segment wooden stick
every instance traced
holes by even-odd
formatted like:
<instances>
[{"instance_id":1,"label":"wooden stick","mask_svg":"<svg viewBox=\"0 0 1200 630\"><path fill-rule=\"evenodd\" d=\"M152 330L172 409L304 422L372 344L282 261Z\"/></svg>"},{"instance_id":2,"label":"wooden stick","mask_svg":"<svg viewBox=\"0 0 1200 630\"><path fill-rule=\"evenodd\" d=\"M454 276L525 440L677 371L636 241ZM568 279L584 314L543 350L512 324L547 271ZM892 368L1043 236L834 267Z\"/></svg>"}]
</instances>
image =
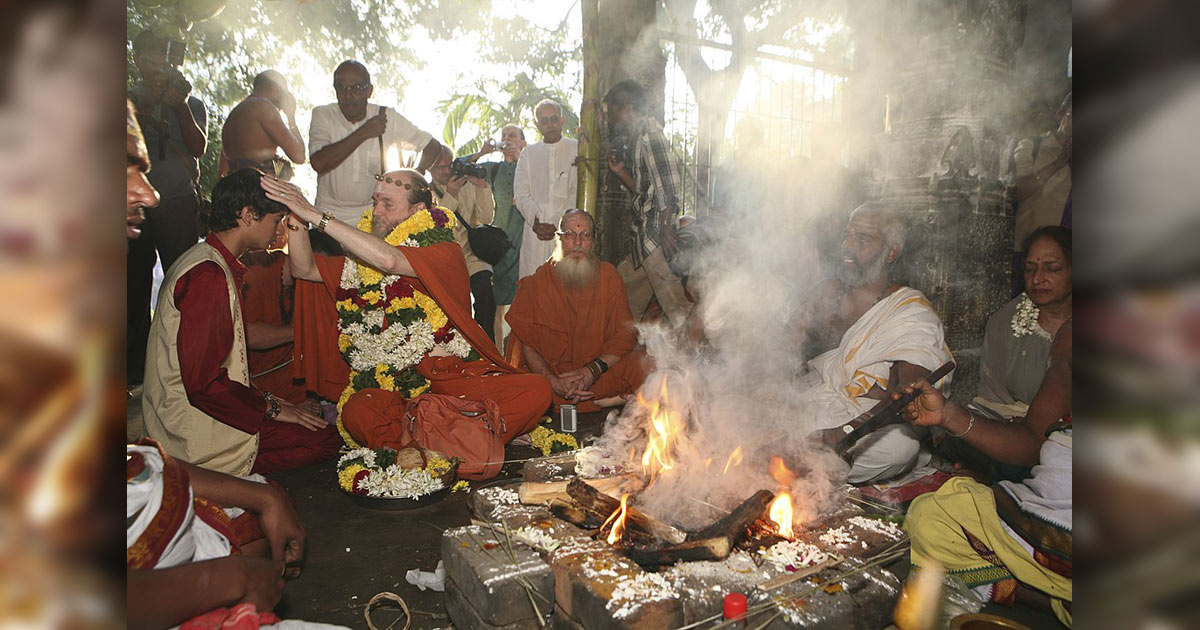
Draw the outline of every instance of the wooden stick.
<instances>
[{"instance_id":1,"label":"wooden stick","mask_svg":"<svg viewBox=\"0 0 1200 630\"><path fill-rule=\"evenodd\" d=\"M765 489L757 492L738 506L731 512L707 527L691 535L691 539L700 540L724 536L729 538L732 545L736 545L745 536L747 528L756 520L762 517L768 506L774 498L774 493Z\"/></svg>"},{"instance_id":2,"label":"wooden stick","mask_svg":"<svg viewBox=\"0 0 1200 630\"><path fill-rule=\"evenodd\" d=\"M699 540L692 540L679 544L656 549L639 549L634 547L624 549L626 555L639 564L645 566L660 566L682 561L721 560L728 557L733 548L729 537L723 536Z\"/></svg>"},{"instance_id":3,"label":"wooden stick","mask_svg":"<svg viewBox=\"0 0 1200 630\"><path fill-rule=\"evenodd\" d=\"M570 480L552 482L522 482L518 488L518 495L521 503L549 505L554 501L567 501L571 498L567 491ZM600 492L608 494L633 491L637 477L631 473L617 476L591 479L583 479L583 481Z\"/></svg>"},{"instance_id":4,"label":"wooden stick","mask_svg":"<svg viewBox=\"0 0 1200 630\"><path fill-rule=\"evenodd\" d=\"M593 513L601 515L605 518L619 508L620 501L601 492L578 478L568 482L567 491L580 507ZM627 507L626 518L627 526L636 528L670 544L683 543L687 538L686 533L654 518L631 507Z\"/></svg>"},{"instance_id":5,"label":"wooden stick","mask_svg":"<svg viewBox=\"0 0 1200 630\"><path fill-rule=\"evenodd\" d=\"M765 591L769 591L808 577L842 562L845 559L836 555L832 555L825 560L806 569L792 573L778 576L758 585L759 588Z\"/></svg>"}]
</instances>

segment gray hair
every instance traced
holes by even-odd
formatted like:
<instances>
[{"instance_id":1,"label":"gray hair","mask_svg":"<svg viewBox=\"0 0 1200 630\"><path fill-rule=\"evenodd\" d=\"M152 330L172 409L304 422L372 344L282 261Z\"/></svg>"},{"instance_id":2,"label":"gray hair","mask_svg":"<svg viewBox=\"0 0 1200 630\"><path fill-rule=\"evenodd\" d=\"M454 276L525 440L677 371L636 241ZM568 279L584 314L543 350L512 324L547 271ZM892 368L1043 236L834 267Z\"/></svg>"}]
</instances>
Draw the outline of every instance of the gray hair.
<instances>
[{"instance_id":1,"label":"gray hair","mask_svg":"<svg viewBox=\"0 0 1200 630\"><path fill-rule=\"evenodd\" d=\"M854 210L851 215L869 215L878 219L885 242L885 246L890 249L893 245L903 252L907 236L907 226L902 216L891 208L879 202L865 202Z\"/></svg>"},{"instance_id":2,"label":"gray hair","mask_svg":"<svg viewBox=\"0 0 1200 630\"><path fill-rule=\"evenodd\" d=\"M536 111L544 106L549 105L555 107L558 112L559 116L565 116L565 113L561 104L554 100L548 98L540 101L536 104L533 111L536 117Z\"/></svg>"}]
</instances>

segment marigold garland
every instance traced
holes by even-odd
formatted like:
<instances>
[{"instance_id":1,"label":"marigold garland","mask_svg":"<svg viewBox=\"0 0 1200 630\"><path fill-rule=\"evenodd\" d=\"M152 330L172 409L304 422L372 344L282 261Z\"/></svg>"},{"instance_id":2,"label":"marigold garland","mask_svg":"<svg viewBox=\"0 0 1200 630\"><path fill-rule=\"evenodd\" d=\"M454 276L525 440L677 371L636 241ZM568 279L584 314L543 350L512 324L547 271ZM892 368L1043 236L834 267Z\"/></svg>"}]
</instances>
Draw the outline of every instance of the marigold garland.
<instances>
[{"instance_id":1,"label":"marigold garland","mask_svg":"<svg viewBox=\"0 0 1200 630\"><path fill-rule=\"evenodd\" d=\"M452 325L434 299L415 288L408 278L383 273L351 257L346 257L335 304L339 317L338 348L351 368L349 380L337 403L338 416L337 425L343 440L352 447L359 446L344 428L342 410L347 400L359 390L371 388L402 392L410 399L428 390L431 384L415 370L417 363L436 348L469 361L479 357ZM454 240L453 231L456 221L453 214L442 208L419 211L397 225L384 240L392 246L421 247ZM373 220L373 208L368 208L356 225L359 230L370 233Z\"/></svg>"}]
</instances>

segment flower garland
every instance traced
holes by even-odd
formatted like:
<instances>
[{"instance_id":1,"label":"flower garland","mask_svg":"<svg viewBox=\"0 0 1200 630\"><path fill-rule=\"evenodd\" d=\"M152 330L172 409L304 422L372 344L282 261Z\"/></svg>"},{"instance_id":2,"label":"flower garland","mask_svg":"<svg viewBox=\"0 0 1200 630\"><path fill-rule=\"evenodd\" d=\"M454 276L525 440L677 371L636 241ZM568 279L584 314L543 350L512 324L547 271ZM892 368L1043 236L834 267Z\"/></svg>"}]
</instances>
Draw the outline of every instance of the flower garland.
<instances>
[{"instance_id":1,"label":"flower garland","mask_svg":"<svg viewBox=\"0 0 1200 630\"><path fill-rule=\"evenodd\" d=\"M409 399L427 391L430 383L417 372L416 365L434 349L468 360L478 357L470 345L453 327L445 314L430 296L416 289L407 277L383 273L351 257L346 257L336 297L336 307L339 317L338 347L351 369L349 380L337 403L338 417L337 426L345 442L352 447L359 446L344 428L342 410L347 400L358 391L371 388L402 392ZM422 247L454 240L453 231L456 221L452 214L442 208L418 211L395 227L384 240L391 246ZM373 221L373 208L368 208L355 227L361 231L370 232Z\"/></svg>"},{"instance_id":2,"label":"flower garland","mask_svg":"<svg viewBox=\"0 0 1200 630\"><path fill-rule=\"evenodd\" d=\"M1018 338L1028 335L1036 335L1048 341L1052 339L1049 334L1038 324L1039 310L1026 293L1022 293L1021 299L1011 321L1011 327L1014 337Z\"/></svg>"},{"instance_id":3,"label":"flower garland","mask_svg":"<svg viewBox=\"0 0 1200 630\"><path fill-rule=\"evenodd\" d=\"M394 498L417 498L445 488L442 477L454 467L454 461L438 457L431 458L423 468L403 468L396 460L398 451L384 447L375 449L357 448L346 453L338 460L337 471L339 487L344 491L359 495Z\"/></svg>"}]
</instances>

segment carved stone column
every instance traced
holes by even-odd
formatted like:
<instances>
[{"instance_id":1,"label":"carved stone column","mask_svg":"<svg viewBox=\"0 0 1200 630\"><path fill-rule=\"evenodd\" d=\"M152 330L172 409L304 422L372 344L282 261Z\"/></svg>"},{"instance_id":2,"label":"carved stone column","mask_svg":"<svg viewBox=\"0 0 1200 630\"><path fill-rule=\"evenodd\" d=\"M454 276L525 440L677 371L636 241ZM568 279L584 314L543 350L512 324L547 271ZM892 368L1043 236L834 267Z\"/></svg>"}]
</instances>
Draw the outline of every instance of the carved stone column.
<instances>
[{"instance_id":1,"label":"carved stone column","mask_svg":"<svg viewBox=\"0 0 1200 630\"><path fill-rule=\"evenodd\" d=\"M869 68L860 68L859 82L870 76L871 85L858 87L868 102L857 104L860 111L871 112L870 95L882 99L884 115L882 132L873 136L868 164L868 198L881 200L907 217L910 235L899 268L901 279L928 295L942 320L950 346L959 367L955 375L952 397L961 402L973 398L978 380L979 355L987 317L1009 298L1014 205L1007 184L1000 180L1012 131L1008 127L1019 95L1014 88L1013 59L1023 40L1026 0L915 0L895 3L855 2L849 15Z\"/></svg>"}]
</instances>

